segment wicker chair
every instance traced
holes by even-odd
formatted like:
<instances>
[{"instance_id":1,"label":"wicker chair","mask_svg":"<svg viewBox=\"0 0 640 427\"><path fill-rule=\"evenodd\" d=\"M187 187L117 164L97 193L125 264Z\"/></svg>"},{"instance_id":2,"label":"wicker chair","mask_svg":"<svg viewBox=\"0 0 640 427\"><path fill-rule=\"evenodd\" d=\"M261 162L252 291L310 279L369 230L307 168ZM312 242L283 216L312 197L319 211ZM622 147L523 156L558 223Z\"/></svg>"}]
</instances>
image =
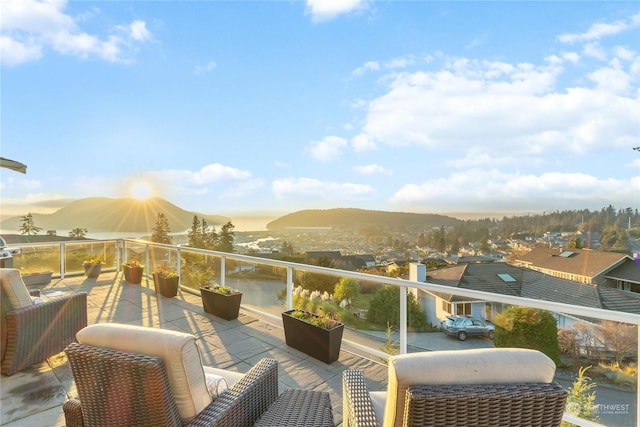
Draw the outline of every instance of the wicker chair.
<instances>
[{"instance_id":1,"label":"wicker chair","mask_svg":"<svg viewBox=\"0 0 640 427\"><path fill-rule=\"evenodd\" d=\"M67 427L97 426L252 426L278 397L278 375L277 362L273 359L265 358L261 360L244 375L237 375L240 379L212 402L210 397L206 406L191 419L186 420L180 412L178 400L175 396L175 386L171 382L166 363L161 357L142 354L72 342L65 351L71 367L79 398L68 400L63 406Z\"/></svg>"},{"instance_id":2,"label":"wicker chair","mask_svg":"<svg viewBox=\"0 0 640 427\"><path fill-rule=\"evenodd\" d=\"M67 345L75 340L75 334L81 329L87 325L87 293L82 293L64 296L36 304L12 305L12 300L7 293L8 289L16 289L36 297L40 295L38 290L28 291L22 280L19 270L6 268L1 268L0 273L0 312L1 334L0 344L1 366L0 373L9 376L34 364L39 363L54 355L63 351Z\"/></svg>"},{"instance_id":3,"label":"wicker chair","mask_svg":"<svg viewBox=\"0 0 640 427\"><path fill-rule=\"evenodd\" d=\"M555 365L547 356L534 350L518 349L482 349L478 350L442 351L394 356L389 359L389 382L386 392L368 392L362 371L348 370L343 372L343 423L345 427L438 426L560 426L565 404L567 393L559 384L552 382Z\"/></svg>"}]
</instances>

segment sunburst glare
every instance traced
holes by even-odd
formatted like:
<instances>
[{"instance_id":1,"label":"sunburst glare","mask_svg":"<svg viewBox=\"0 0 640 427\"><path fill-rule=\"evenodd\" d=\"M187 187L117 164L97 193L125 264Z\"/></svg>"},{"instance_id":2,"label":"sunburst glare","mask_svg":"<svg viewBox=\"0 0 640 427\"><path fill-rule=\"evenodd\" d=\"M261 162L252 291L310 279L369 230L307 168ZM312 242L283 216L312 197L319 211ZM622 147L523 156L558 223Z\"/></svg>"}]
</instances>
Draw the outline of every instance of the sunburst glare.
<instances>
[{"instance_id":1,"label":"sunburst glare","mask_svg":"<svg viewBox=\"0 0 640 427\"><path fill-rule=\"evenodd\" d=\"M132 197L142 200L150 198L153 194L153 187L148 183L144 181L136 181L131 185L130 189L130 193Z\"/></svg>"}]
</instances>

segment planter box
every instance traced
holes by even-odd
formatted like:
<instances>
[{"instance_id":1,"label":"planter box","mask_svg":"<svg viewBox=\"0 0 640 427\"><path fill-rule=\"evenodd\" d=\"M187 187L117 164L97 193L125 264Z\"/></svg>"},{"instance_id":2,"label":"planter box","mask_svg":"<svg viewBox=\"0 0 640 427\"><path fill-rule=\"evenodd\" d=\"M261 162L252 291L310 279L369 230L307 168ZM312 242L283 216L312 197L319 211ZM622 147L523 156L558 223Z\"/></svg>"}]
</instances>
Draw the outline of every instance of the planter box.
<instances>
[{"instance_id":1,"label":"planter box","mask_svg":"<svg viewBox=\"0 0 640 427\"><path fill-rule=\"evenodd\" d=\"M227 320L232 320L237 318L239 314L239 310L241 302L242 294L241 292L233 293L229 295L222 294L205 288L200 288L202 302L204 311Z\"/></svg>"},{"instance_id":2,"label":"planter box","mask_svg":"<svg viewBox=\"0 0 640 427\"><path fill-rule=\"evenodd\" d=\"M329 330L316 326L290 315L293 310L282 312L283 322L286 344L291 347L303 352L308 355L325 363L330 364L336 361L339 357L342 337L345 325L341 323Z\"/></svg>"},{"instance_id":3,"label":"planter box","mask_svg":"<svg viewBox=\"0 0 640 427\"><path fill-rule=\"evenodd\" d=\"M85 275L90 278L97 278L101 272L102 264L100 263L84 263L83 266L85 271Z\"/></svg>"},{"instance_id":4,"label":"planter box","mask_svg":"<svg viewBox=\"0 0 640 427\"><path fill-rule=\"evenodd\" d=\"M47 284L51 282L52 278L52 272L42 272L38 273L22 274L21 276L23 281L27 286L32 285L38 285Z\"/></svg>"},{"instance_id":5,"label":"planter box","mask_svg":"<svg viewBox=\"0 0 640 427\"><path fill-rule=\"evenodd\" d=\"M123 265L122 268L124 275L125 279L128 283L135 284L141 284L144 268L145 267L139 266L133 266Z\"/></svg>"},{"instance_id":6,"label":"planter box","mask_svg":"<svg viewBox=\"0 0 640 427\"><path fill-rule=\"evenodd\" d=\"M177 293L179 284L179 277L168 277L162 276L157 273L153 273L153 280L156 293L168 298L176 297Z\"/></svg>"}]
</instances>

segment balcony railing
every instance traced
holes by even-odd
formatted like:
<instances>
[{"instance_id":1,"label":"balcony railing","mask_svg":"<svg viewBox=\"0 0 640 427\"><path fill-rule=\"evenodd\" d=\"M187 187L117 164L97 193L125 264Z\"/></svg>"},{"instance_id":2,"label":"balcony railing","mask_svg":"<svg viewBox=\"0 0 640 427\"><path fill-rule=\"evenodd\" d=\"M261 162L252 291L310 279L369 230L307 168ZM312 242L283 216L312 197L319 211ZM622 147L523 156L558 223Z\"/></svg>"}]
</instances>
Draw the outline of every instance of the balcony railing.
<instances>
[{"instance_id":1,"label":"balcony railing","mask_svg":"<svg viewBox=\"0 0 640 427\"><path fill-rule=\"evenodd\" d=\"M434 284L380 276L239 254L218 252L130 239L116 239L19 245L22 253L14 258L14 266L25 273L48 270L53 272L54 277L83 274L82 261L88 257L100 256L105 262L103 269L117 271L123 262L135 258L145 265L145 274L149 277L156 268L162 266L175 268L179 273L186 263L205 263L215 267L216 273L215 279L221 284L240 289L244 294L242 304L243 309L251 311L276 321L280 321L281 312L293 308L294 294L294 276L301 274L312 274L335 277L337 281L344 278L356 280L361 283L389 285L398 287L400 291L399 307L400 319L397 350L400 354L429 348L429 333L408 333L408 321L407 293L417 290L433 293L454 294L459 297L500 305L524 306L544 310L596 324L605 320L634 325L639 336L635 357L636 362L640 349L640 315L526 298L449 287ZM342 339L362 357L386 360L390 356L382 347L374 348L366 338L367 334L354 328L349 328L349 333ZM640 425L640 392L640 377L635 382L635 402L620 403L619 409L627 405L635 405L636 417L624 421L632 425ZM181 291L199 294L199 285L197 275L181 274ZM600 425L565 413L565 421L582 426Z\"/></svg>"}]
</instances>

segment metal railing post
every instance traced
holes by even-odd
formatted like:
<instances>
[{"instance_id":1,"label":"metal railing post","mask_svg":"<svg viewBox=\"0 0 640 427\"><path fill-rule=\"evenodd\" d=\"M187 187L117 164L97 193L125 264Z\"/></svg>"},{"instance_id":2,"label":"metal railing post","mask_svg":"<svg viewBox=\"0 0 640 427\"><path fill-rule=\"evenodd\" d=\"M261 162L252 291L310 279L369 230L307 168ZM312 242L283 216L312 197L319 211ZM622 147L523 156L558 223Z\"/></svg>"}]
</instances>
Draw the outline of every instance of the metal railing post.
<instances>
[{"instance_id":1,"label":"metal railing post","mask_svg":"<svg viewBox=\"0 0 640 427\"><path fill-rule=\"evenodd\" d=\"M60 275L61 279L64 279L65 275L65 244L61 242L60 247Z\"/></svg>"},{"instance_id":2,"label":"metal railing post","mask_svg":"<svg viewBox=\"0 0 640 427\"><path fill-rule=\"evenodd\" d=\"M287 309L292 311L293 307L293 267L287 267L287 288L286 286L287 292Z\"/></svg>"},{"instance_id":3,"label":"metal railing post","mask_svg":"<svg viewBox=\"0 0 640 427\"><path fill-rule=\"evenodd\" d=\"M399 354L407 354L407 318L408 320L407 311L407 286L399 286L400 296L400 333Z\"/></svg>"},{"instance_id":4,"label":"metal railing post","mask_svg":"<svg viewBox=\"0 0 640 427\"><path fill-rule=\"evenodd\" d=\"M220 284L225 287L226 281L226 258L225 256L221 256L220 279Z\"/></svg>"}]
</instances>

